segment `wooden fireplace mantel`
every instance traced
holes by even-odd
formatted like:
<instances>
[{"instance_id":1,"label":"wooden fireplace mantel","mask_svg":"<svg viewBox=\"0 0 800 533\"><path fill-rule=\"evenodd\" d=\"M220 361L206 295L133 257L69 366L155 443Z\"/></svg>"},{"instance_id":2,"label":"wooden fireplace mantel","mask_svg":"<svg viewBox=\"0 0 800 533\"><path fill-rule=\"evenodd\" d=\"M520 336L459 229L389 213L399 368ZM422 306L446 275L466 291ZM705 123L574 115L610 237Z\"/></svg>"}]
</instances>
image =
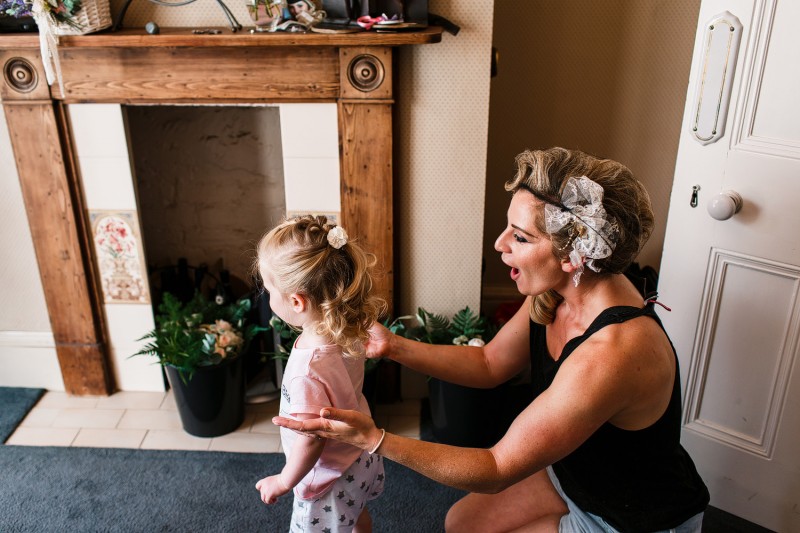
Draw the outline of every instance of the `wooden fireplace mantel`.
<instances>
[{"instance_id":1,"label":"wooden fireplace mantel","mask_svg":"<svg viewBox=\"0 0 800 533\"><path fill-rule=\"evenodd\" d=\"M377 255L382 276L378 281L378 291L391 302L393 297L392 112L394 97L393 48L441 41L441 28L432 27L415 32L338 34L233 33L221 27L222 34L193 34L190 28L164 28L159 35L149 35L141 28L81 36L61 36L59 48L63 94L57 81L51 88L46 82L37 35L0 35L0 65L4 66L0 94L8 126L65 388L70 394L103 396L115 390L109 362L103 303L80 178L69 125L67 103L169 104L174 103L218 104L225 103L336 102L338 106L342 224Z\"/></svg>"}]
</instances>

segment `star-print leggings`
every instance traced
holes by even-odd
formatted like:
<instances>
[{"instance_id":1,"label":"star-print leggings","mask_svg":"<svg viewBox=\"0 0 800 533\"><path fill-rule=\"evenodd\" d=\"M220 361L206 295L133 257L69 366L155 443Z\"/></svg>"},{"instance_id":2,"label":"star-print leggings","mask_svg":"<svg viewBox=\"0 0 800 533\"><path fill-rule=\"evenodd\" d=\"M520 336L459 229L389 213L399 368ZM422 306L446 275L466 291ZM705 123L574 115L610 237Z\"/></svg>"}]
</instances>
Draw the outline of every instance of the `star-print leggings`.
<instances>
[{"instance_id":1,"label":"star-print leggings","mask_svg":"<svg viewBox=\"0 0 800 533\"><path fill-rule=\"evenodd\" d=\"M320 497L312 500L303 500L295 496L290 528L290 533L318 532L323 533L342 533L351 532L360 514L368 501L375 499L383 492L385 476L382 457L364 452L353 464L332 486L330 490Z\"/></svg>"}]
</instances>

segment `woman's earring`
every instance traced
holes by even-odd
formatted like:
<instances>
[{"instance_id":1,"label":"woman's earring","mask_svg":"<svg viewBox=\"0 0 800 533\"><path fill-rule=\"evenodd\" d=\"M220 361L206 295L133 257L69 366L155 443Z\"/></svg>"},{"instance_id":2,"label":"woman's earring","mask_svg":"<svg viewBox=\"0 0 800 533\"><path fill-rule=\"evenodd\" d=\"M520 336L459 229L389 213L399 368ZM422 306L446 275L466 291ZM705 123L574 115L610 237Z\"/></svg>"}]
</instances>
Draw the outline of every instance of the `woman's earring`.
<instances>
[{"instance_id":1,"label":"woman's earring","mask_svg":"<svg viewBox=\"0 0 800 533\"><path fill-rule=\"evenodd\" d=\"M575 272L572 279L575 287L578 287L580 280L581 277L585 268L581 264Z\"/></svg>"},{"instance_id":2,"label":"woman's earring","mask_svg":"<svg viewBox=\"0 0 800 533\"><path fill-rule=\"evenodd\" d=\"M582 255L573 248L569 256L571 264L576 268L575 272L572 279L575 287L579 286L580 279L583 273L584 269L583 262L584 264L584 259Z\"/></svg>"}]
</instances>

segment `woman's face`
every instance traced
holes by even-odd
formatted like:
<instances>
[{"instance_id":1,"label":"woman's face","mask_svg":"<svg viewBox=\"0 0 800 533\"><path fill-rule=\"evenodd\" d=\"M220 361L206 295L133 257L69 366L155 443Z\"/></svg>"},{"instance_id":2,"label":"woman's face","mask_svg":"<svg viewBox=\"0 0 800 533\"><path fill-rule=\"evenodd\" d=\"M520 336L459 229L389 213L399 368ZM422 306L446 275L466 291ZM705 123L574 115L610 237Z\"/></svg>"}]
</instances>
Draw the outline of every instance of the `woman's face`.
<instances>
[{"instance_id":1,"label":"woman's face","mask_svg":"<svg viewBox=\"0 0 800 533\"><path fill-rule=\"evenodd\" d=\"M521 294L534 296L553 288L557 290L567 277L562 267L562 262L553 255L550 236L541 232L536 227L536 217L543 207L543 203L526 190L520 189L513 196L507 214L508 225L495 242L495 249L501 253L501 260L511 268L510 274Z\"/></svg>"}]
</instances>

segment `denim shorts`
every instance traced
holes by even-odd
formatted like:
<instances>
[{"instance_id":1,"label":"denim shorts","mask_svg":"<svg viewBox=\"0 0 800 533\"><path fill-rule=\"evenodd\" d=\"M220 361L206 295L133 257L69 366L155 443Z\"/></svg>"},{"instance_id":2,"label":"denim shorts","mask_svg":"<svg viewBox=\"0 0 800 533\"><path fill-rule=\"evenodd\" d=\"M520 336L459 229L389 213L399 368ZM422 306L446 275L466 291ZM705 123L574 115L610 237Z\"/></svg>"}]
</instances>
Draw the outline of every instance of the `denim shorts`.
<instances>
[{"instance_id":1,"label":"denim shorts","mask_svg":"<svg viewBox=\"0 0 800 533\"><path fill-rule=\"evenodd\" d=\"M551 467L547 467L546 471L557 492L568 506L568 513L561 518L559 528L559 533L621 533L610 525L601 517L584 511L564 493L558 480ZM699 533L702 527L703 513L701 512L677 527L655 533Z\"/></svg>"}]
</instances>

